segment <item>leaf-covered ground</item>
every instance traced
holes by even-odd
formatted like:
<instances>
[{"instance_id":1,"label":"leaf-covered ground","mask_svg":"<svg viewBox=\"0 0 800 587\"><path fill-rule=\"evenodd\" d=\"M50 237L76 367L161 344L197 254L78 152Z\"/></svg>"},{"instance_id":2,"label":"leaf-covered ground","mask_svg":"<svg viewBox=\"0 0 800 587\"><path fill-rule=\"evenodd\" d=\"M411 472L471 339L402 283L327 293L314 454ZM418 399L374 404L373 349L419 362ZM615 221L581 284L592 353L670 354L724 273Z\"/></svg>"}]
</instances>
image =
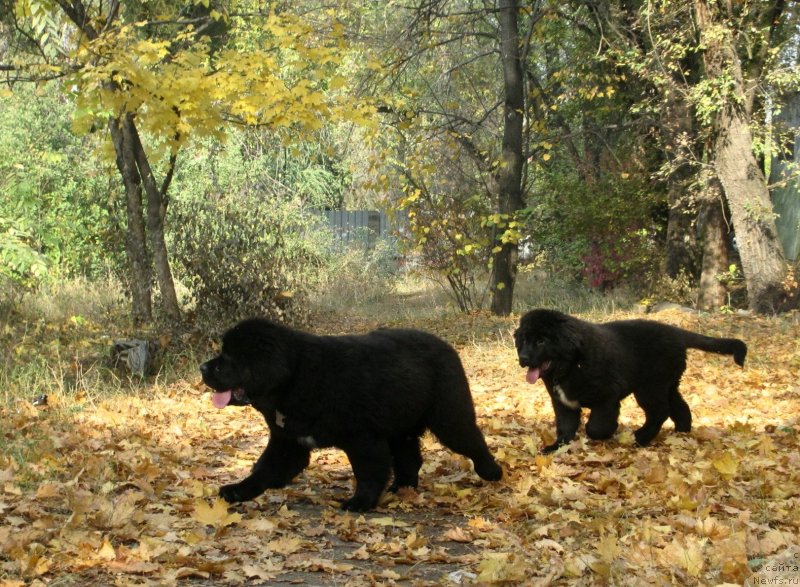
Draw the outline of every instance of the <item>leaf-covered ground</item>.
<instances>
[{"instance_id":1,"label":"leaf-covered ground","mask_svg":"<svg viewBox=\"0 0 800 587\"><path fill-rule=\"evenodd\" d=\"M362 515L341 512L336 505L351 492L351 472L341 451L316 451L309 468L287 489L270 491L255 501L230 507L215 496L219 485L243 477L267 441L262 418L252 409L213 409L208 393L187 364L187 376L168 384L158 380L124 394L73 392L66 388L50 394L47 407L30 404L34 391L9 382L4 392L10 400L0 416L0 585L112 585L229 584L386 585L469 584L577 585L740 584L772 556L800 547L800 326L798 317L705 316L665 311L657 319L708 333L745 338L751 350L744 370L728 358L692 351L682 389L694 413L695 428L690 435L676 435L668 424L652 447L633 447L632 433L642 418L632 398L624 403L621 430L610 443L591 443L580 433L578 441L551 457L537 454L553 433L551 408L542 384L527 385L516 361L511 335L516 321L482 315L403 323L436 332L457 346L470 378L482 428L506 475L500 484L483 483L472 471L470 463L426 437L420 488L384 499L377 511ZM331 333L366 330L378 324L331 321L315 329ZM37 352L30 336L16 341L29 347L13 351L20 357Z\"/></svg>"}]
</instances>

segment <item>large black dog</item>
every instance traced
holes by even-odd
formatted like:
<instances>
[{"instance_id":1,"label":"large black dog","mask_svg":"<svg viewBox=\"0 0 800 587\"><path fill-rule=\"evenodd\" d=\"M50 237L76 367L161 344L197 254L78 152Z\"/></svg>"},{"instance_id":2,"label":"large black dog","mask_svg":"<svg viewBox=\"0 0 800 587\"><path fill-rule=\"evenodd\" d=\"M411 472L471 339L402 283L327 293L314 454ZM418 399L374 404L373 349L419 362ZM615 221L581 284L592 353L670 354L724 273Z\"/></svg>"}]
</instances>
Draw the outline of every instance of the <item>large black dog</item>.
<instances>
[{"instance_id":1,"label":"large black dog","mask_svg":"<svg viewBox=\"0 0 800 587\"><path fill-rule=\"evenodd\" d=\"M634 432L636 441L639 446L647 445L656 437L667 418L672 419L678 432L690 432L692 420L690 408L679 392L679 383L686 366L687 348L693 348L725 355L732 355L738 365L743 366L747 351L745 343L738 339L709 337L669 325L647 320L629 320L593 324L554 310L538 309L524 314L514 335L520 366L528 367L527 382L534 383L541 377L551 398L556 420L556 442L544 448L544 452L551 452L574 439L580 422L581 407L591 410L585 431L591 439L600 440L610 438L617 429L621 400L632 393L645 414L645 424Z\"/></svg>"},{"instance_id":2,"label":"large black dog","mask_svg":"<svg viewBox=\"0 0 800 587\"><path fill-rule=\"evenodd\" d=\"M229 503L253 499L269 488L282 488L308 465L311 448L334 447L344 450L351 464L356 482L355 494L342 504L343 509L361 512L374 508L394 471L392 490L405 486L416 487L422 460L419 437L429 429L443 445L471 459L478 475L487 480L500 480L503 472L491 455L477 424L468 382L456 350L432 334L414 330L381 329L359 336L316 336L260 319L249 319L238 324L223 334L221 354L200 366L204 382L215 391L212 400L216 407L251 404L264 415L270 430L269 442L247 478L241 482L221 487L220 493Z\"/></svg>"}]
</instances>

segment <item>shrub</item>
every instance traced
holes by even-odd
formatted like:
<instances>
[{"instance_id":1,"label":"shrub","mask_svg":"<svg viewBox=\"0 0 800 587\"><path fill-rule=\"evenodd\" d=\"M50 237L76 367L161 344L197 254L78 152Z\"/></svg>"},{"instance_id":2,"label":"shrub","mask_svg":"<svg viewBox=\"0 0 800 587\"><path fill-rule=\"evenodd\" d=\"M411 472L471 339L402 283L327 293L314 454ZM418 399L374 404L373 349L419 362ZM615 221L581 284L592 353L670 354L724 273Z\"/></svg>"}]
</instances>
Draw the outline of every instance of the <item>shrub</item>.
<instances>
[{"instance_id":1,"label":"shrub","mask_svg":"<svg viewBox=\"0 0 800 587\"><path fill-rule=\"evenodd\" d=\"M175 202L171 211L172 247L176 276L186 287L193 303L196 322L204 326L225 327L248 316L262 316L300 326L307 321L308 311L306 286L308 273L319 263L318 255L303 241L303 234L311 229L313 220L289 204L276 200L267 201L248 196L216 200Z\"/></svg>"},{"instance_id":2,"label":"shrub","mask_svg":"<svg viewBox=\"0 0 800 587\"><path fill-rule=\"evenodd\" d=\"M664 225L658 213L662 204L661 195L650 190L648 186L632 179L621 183L608 178L589 186L570 178L556 177L537 185L537 197L533 200L527 223L529 256L551 268L581 276L588 286L602 290L623 286L642 288L646 286L647 276L656 270L662 257L662 232Z\"/></svg>"},{"instance_id":3,"label":"shrub","mask_svg":"<svg viewBox=\"0 0 800 587\"><path fill-rule=\"evenodd\" d=\"M377 239L372 247L366 245L367 239L350 246L336 246L333 235L328 236L326 232L318 233L328 244L319 243L326 251L324 264L317 273L315 288L316 305L322 308L340 310L382 301L395 291L401 275L400 269L401 261L399 256L397 243L390 239Z\"/></svg>"},{"instance_id":4,"label":"shrub","mask_svg":"<svg viewBox=\"0 0 800 587\"><path fill-rule=\"evenodd\" d=\"M29 286L33 285L47 273L48 263L46 258L30 245L32 238L29 233L20 230L10 221L0 216L0 277L21 285Z\"/></svg>"}]
</instances>

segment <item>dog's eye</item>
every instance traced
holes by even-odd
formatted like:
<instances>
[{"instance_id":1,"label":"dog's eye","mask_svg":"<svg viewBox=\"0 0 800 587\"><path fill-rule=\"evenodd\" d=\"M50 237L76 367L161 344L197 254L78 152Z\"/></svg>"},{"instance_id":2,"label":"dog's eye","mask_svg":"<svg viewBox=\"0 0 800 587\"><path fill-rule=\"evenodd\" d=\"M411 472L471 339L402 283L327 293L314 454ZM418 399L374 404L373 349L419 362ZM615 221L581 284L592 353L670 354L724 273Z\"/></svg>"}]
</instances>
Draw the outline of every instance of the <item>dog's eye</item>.
<instances>
[{"instance_id":1,"label":"dog's eye","mask_svg":"<svg viewBox=\"0 0 800 587\"><path fill-rule=\"evenodd\" d=\"M537 346L541 346L545 344L546 343L546 339L542 338L538 338L535 343Z\"/></svg>"}]
</instances>

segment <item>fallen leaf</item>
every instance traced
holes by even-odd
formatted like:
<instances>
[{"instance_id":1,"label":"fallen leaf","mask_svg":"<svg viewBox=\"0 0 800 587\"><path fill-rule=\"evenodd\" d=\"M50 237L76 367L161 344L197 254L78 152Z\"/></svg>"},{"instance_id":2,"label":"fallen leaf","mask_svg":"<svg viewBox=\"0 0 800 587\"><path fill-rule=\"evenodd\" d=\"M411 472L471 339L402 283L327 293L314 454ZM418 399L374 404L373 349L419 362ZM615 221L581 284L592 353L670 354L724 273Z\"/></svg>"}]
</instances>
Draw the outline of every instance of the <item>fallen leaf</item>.
<instances>
[{"instance_id":1,"label":"fallen leaf","mask_svg":"<svg viewBox=\"0 0 800 587\"><path fill-rule=\"evenodd\" d=\"M220 527L226 526L240 522L242 518L241 514L237 513L228 513L229 504L221 498L216 498L210 507L205 500L198 500L194 502L194 510L192 517L200 523Z\"/></svg>"},{"instance_id":2,"label":"fallen leaf","mask_svg":"<svg viewBox=\"0 0 800 587\"><path fill-rule=\"evenodd\" d=\"M726 452L723 456L711 462L715 469L724 477L729 479L736 475L738 469L739 461L730 452Z\"/></svg>"},{"instance_id":3,"label":"fallen leaf","mask_svg":"<svg viewBox=\"0 0 800 587\"><path fill-rule=\"evenodd\" d=\"M478 567L479 569L478 582L491 584L498 583L504 583L524 580L529 568L525 561L520 557L514 553L502 552L491 552L485 554Z\"/></svg>"},{"instance_id":4,"label":"fallen leaf","mask_svg":"<svg viewBox=\"0 0 800 587\"><path fill-rule=\"evenodd\" d=\"M443 534L444 539L456 542L465 543L469 543L473 541L471 534L460 527L455 527L450 529Z\"/></svg>"}]
</instances>

